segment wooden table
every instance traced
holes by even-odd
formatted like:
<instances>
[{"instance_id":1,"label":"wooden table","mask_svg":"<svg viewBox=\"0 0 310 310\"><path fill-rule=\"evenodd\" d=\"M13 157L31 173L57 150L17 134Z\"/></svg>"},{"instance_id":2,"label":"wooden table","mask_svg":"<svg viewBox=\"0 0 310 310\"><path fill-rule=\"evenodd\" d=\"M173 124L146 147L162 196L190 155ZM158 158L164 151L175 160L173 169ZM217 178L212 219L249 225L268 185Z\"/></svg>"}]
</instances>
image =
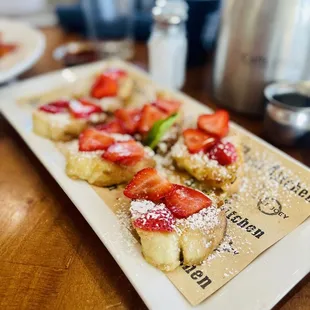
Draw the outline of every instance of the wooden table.
<instances>
[{"instance_id":1,"label":"wooden table","mask_svg":"<svg viewBox=\"0 0 310 310\"><path fill-rule=\"evenodd\" d=\"M142 301L109 253L84 219L58 185L48 173L9 124L1 118L0 145L0 309L133 309L137 310L146 308ZM21 78L25 78L61 68L61 64L53 61L52 52L56 46L75 39L76 35L68 35L58 28L48 28L43 31L48 36L46 52L37 64ZM210 64L203 67L190 69L184 91L195 98L213 107L215 105L207 98L210 87ZM300 310L310 309L310 277L309 275L278 304L275 309L287 310L289 309ZM252 119L232 113L232 119L256 134L261 135L262 123L261 119ZM137 44L134 62L143 66L148 62L145 44ZM284 149L287 153L309 165L310 153L299 149Z\"/></svg>"}]
</instances>

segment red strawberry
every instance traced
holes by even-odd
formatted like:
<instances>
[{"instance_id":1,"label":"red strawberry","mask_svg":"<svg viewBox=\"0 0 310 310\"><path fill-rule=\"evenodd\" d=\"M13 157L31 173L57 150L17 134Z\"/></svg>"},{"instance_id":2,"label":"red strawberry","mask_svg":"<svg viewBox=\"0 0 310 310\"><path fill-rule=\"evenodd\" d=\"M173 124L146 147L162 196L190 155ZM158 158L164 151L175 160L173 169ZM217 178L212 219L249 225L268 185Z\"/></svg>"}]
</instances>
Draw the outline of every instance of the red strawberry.
<instances>
[{"instance_id":1,"label":"red strawberry","mask_svg":"<svg viewBox=\"0 0 310 310\"><path fill-rule=\"evenodd\" d=\"M172 188L172 184L167 180L160 175L154 168L145 168L137 173L126 187L124 191L124 195L132 199L143 199L150 200L155 202L159 200L169 193Z\"/></svg>"},{"instance_id":2,"label":"red strawberry","mask_svg":"<svg viewBox=\"0 0 310 310\"><path fill-rule=\"evenodd\" d=\"M208 154L209 158L218 161L219 164L224 166L229 165L237 161L237 153L235 148L233 144L229 142L224 143L222 142L218 142L214 147L209 150Z\"/></svg>"},{"instance_id":3,"label":"red strawberry","mask_svg":"<svg viewBox=\"0 0 310 310\"><path fill-rule=\"evenodd\" d=\"M119 109L115 111L115 116L118 120L123 128L125 132L125 133L132 134L136 132L138 124L139 123L141 110L139 109Z\"/></svg>"},{"instance_id":4,"label":"red strawberry","mask_svg":"<svg viewBox=\"0 0 310 310\"><path fill-rule=\"evenodd\" d=\"M112 68L107 70L103 73L106 77L107 76L113 79L118 80L120 78L127 76L127 72L125 70L119 69L112 69Z\"/></svg>"},{"instance_id":5,"label":"red strawberry","mask_svg":"<svg viewBox=\"0 0 310 310\"><path fill-rule=\"evenodd\" d=\"M173 188L170 193L167 194L164 199L164 202L167 207L172 213L175 217L180 218L186 218L191 215L200 211L201 209L209 207L213 202L204 194L198 191L188 187L176 184L173 184Z\"/></svg>"},{"instance_id":6,"label":"red strawberry","mask_svg":"<svg viewBox=\"0 0 310 310\"><path fill-rule=\"evenodd\" d=\"M170 232L174 230L175 219L171 213L167 208L153 208L155 209L151 211L141 215L141 216L134 220L133 225L136 227L146 231Z\"/></svg>"},{"instance_id":7,"label":"red strawberry","mask_svg":"<svg viewBox=\"0 0 310 310\"><path fill-rule=\"evenodd\" d=\"M128 140L130 141L123 141L117 142L111 145L102 156L102 158L119 164L128 165L133 165L143 158L144 154L144 149L140 144L133 140Z\"/></svg>"},{"instance_id":8,"label":"red strawberry","mask_svg":"<svg viewBox=\"0 0 310 310\"><path fill-rule=\"evenodd\" d=\"M198 122L197 124L200 129L208 133L216 136L220 138L221 138L227 135L229 128L229 115L227 111L223 110L219 110L212 114L199 115Z\"/></svg>"},{"instance_id":9,"label":"red strawberry","mask_svg":"<svg viewBox=\"0 0 310 310\"><path fill-rule=\"evenodd\" d=\"M87 99L81 98L82 99L75 100L71 100L69 103L69 109L74 118L88 118L91 114L96 113L101 113L102 111L101 107L100 107L89 101Z\"/></svg>"},{"instance_id":10,"label":"red strawberry","mask_svg":"<svg viewBox=\"0 0 310 310\"><path fill-rule=\"evenodd\" d=\"M141 116L140 121L138 125L138 131L141 133L147 133L152 127L156 121L163 119L167 117L167 114L158 109L156 106L149 104L145 104L141 112Z\"/></svg>"},{"instance_id":11,"label":"red strawberry","mask_svg":"<svg viewBox=\"0 0 310 310\"><path fill-rule=\"evenodd\" d=\"M69 102L68 100L58 100L42 106L38 108L40 109L39 110L49 113L55 114L60 113L68 112Z\"/></svg>"},{"instance_id":12,"label":"red strawberry","mask_svg":"<svg viewBox=\"0 0 310 310\"><path fill-rule=\"evenodd\" d=\"M177 101L172 100L158 99L152 104L154 105L159 109L164 112L170 115L177 112L179 109L181 105L181 103Z\"/></svg>"},{"instance_id":13,"label":"red strawberry","mask_svg":"<svg viewBox=\"0 0 310 310\"><path fill-rule=\"evenodd\" d=\"M116 81L115 77L111 77L107 75L103 74L100 74L96 79L91 89L90 94L91 96L95 98L100 99L104 97L113 97L117 95L118 87L117 81Z\"/></svg>"},{"instance_id":14,"label":"red strawberry","mask_svg":"<svg viewBox=\"0 0 310 310\"><path fill-rule=\"evenodd\" d=\"M79 151L89 151L104 150L108 149L109 146L114 143L114 139L105 133L97 130L94 128L88 128L81 133L79 137Z\"/></svg>"},{"instance_id":15,"label":"red strawberry","mask_svg":"<svg viewBox=\"0 0 310 310\"><path fill-rule=\"evenodd\" d=\"M124 134L126 133L121 125L119 120L113 120L109 122L104 124L100 124L95 127L97 129L101 131L104 131L110 133L115 133Z\"/></svg>"},{"instance_id":16,"label":"red strawberry","mask_svg":"<svg viewBox=\"0 0 310 310\"><path fill-rule=\"evenodd\" d=\"M0 57L1 57L13 51L17 48L17 45L8 43L1 43L0 41Z\"/></svg>"},{"instance_id":17,"label":"red strawberry","mask_svg":"<svg viewBox=\"0 0 310 310\"><path fill-rule=\"evenodd\" d=\"M183 133L184 141L190 153L197 153L201 151L205 151L212 147L216 142L215 138L202 131L198 129L187 129L183 131Z\"/></svg>"}]
</instances>

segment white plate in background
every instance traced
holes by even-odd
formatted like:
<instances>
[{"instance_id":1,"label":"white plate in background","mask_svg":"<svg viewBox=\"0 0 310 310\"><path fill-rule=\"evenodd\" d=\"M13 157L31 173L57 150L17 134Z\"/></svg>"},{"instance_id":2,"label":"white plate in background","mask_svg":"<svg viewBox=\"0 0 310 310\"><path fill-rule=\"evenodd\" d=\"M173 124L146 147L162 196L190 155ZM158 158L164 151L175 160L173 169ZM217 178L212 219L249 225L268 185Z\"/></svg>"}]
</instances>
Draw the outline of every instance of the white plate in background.
<instances>
[{"instance_id":1,"label":"white plate in background","mask_svg":"<svg viewBox=\"0 0 310 310\"><path fill-rule=\"evenodd\" d=\"M0 31L2 40L6 43L12 43L17 45L17 49L0 58L0 84L11 80L32 67L36 63L43 53L45 48L45 37L42 32L33 28L26 23L16 21L12 19L0 19Z\"/></svg>"}]
</instances>

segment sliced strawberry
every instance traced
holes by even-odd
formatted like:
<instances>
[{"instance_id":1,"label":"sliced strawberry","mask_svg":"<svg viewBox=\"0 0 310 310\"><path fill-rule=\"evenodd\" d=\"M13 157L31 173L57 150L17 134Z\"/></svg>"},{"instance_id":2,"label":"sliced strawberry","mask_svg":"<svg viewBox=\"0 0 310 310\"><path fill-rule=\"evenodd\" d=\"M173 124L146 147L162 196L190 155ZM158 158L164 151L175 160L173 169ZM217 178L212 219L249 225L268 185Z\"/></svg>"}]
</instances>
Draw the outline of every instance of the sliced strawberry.
<instances>
[{"instance_id":1,"label":"sliced strawberry","mask_svg":"<svg viewBox=\"0 0 310 310\"><path fill-rule=\"evenodd\" d=\"M114 143L114 139L107 134L103 132L99 131L94 128L88 128L81 133L79 137L79 151L89 151L104 150L108 149L109 146Z\"/></svg>"},{"instance_id":2,"label":"sliced strawberry","mask_svg":"<svg viewBox=\"0 0 310 310\"><path fill-rule=\"evenodd\" d=\"M17 48L17 45L8 43L1 43L0 41L0 57L1 57L13 51Z\"/></svg>"},{"instance_id":3,"label":"sliced strawberry","mask_svg":"<svg viewBox=\"0 0 310 310\"><path fill-rule=\"evenodd\" d=\"M103 74L112 78L113 79L118 80L120 78L127 76L127 72L125 70L119 69L111 69L113 68L106 70Z\"/></svg>"},{"instance_id":4,"label":"sliced strawberry","mask_svg":"<svg viewBox=\"0 0 310 310\"><path fill-rule=\"evenodd\" d=\"M177 112L179 109L181 105L182 104L178 101L172 100L158 99L152 104L154 105L159 109L164 112L170 115Z\"/></svg>"},{"instance_id":5,"label":"sliced strawberry","mask_svg":"<svg viewBox=\"0 0 310 310\"><path fill-rule=\"evenodd\" d=\"M115 77L111 77L107 75L103 74L100 74L96 79L91 89L90 94L91 96L95 98L100 99L104 97L113 97L117 95L118 87L117 81L116 81Z\"/></svg>"},{"instance_id":6,"label":"sliced strawberry","mask_svg":"<svg viewBox=\"0 0 310 310\"><path fill-rule=\"evenodd\" d=\"M125 132L125 133L132 134L136 132L140 119L141 110L139 109L120 109L116 110L114 115L120 123L123 128Z\"/></svg>"},{"instance_id":7,"label":"sliced strawberry","mask_svg":"<svg viewBox=\"0 0 310 310\"><path fill-rule=\"evenodd\" d=\"M197 153L201 151L205 151L212 147L216 143L216 139L208 134L198 129L192 129L190 128L183 131L183 135L185 144L187 147L190 153Z\"/></svg>"},{"instance_id":8,"label":"sliced strawberry","mask_svg":"<svg viewBox=\"0 0 310 310\"><path fill-rule=\"evenodd\" d=\"M181 185L173 184L173 188L170 193L167 194L164 199L164 202L167 207L172 213L175 217L180 218L186 218L191 215L200 211L201 209L209 207L213 202L204 194L198 191L188 187Z\"/></svg>"},{"instance_id":9,"label":"sliced strawberry","mask_svg":"<svg viewBox=\"0 0 310 310\"><path fill-rule=\"evenodd\" d=\"M208 154L209 158L218 161L219 164L224 166L229 165L237 161L237 152L234 145L233 144L229 142L224 143L222 142L218 142L214 147L209 150Z\"/></svg>"},{"instance_id":10,"label":"sliced strawberry","mask_svg":"<svg viewBox=\"0 0 310 310\"><path fill-rule=\"evenodd\" d=\"M208 133L216 136L220 138L221 138L227 135L229 128L229 115L227 111L223 110L219 110L212 114L199 115L198 122L197 124L200 129Z\"/></svg>"},{"instance_id":11,"label":"sliced strawberry","mask_svg":"<svg viewBox=\"0 0 310 310\"><path fill-rule=\"evenodd\" d=\"M160 175L154 168L145 168L137 173L126 187L124 191L124 195L132 199L143 199L150 200L155 202L158 201L170 192L172 188L172 184L167 180Z\"/></svg>"},{"instance_id":12,"label":"sliced strawberry","mask_svg":"<svg viewBox=\"0 0 310 310\"><path fill-rule=\"evenodd\" d=\"M130 141L122 141L112 144L102 156L102 158L119 164L128 165L133 165L135 164L144 157L144 149L140 144L133 140L128 140Z\"/></svg>"},{"instance_id":13,"label":"sliced strawberry","mask_svg":"<svg viewBox=\"0 0 310 310\"><path fill-rule=\"evenodd\" d=\"M101 113L102 111L101 107L100 107L86 99L82 98L78 100L71 100L69 103L69 109L74 118L88 118L91 114L96 113Z\"/></svg>"},{"instance_id":14,"label":"sliced strawberry","mask_svg":"<svg viewBox=\"0 0 310 310\"><path fill-rule=\"evenodd\" d=\"M174 225L176 221L173 215L172 214L167 208L163 208L155 207L155 208L146 213L141 215L141 216L134 220L133 225L136 227L146 231L170 232L174 231Z\"/></svg>"},{"instance_id":15,"label":"sliced strawberry","mask_svg":"<svg viewBox=\"0 0 310 310\"><path fill-rule=\"evenodd\" d=\"M39 107L39 110L49 113L55 114L60 113L64 113L68 111L69 103L69 101L65 100L58 100L44 105Z\"/></svg>"},{"instance_id":16,"label":"sliced strawberry","mask_svg":"<svg viewBox=\"0 0 310 310\"><path fill-rule=\"evenodd\" d=\"M141 112L141 117L138 126L138 131L141 133L147 133L152 127L156 121L166 118L168 115L160 110L155 106L150 104L145 104Z\"/></svg>"},{"instance_id":17,"label":"sliced strawberry","mask_svg":"<svg viewBox=\"0 0 310 310\"><path fill-rule=\"evenodd\" d=\"M126 133L122 126L121 125L119 120L113 120L109 122L104 124L100 124L95 127L97 129L101 131L104 131L110 133L115 133L124 134Z\"/></svg>"}]
</instances>

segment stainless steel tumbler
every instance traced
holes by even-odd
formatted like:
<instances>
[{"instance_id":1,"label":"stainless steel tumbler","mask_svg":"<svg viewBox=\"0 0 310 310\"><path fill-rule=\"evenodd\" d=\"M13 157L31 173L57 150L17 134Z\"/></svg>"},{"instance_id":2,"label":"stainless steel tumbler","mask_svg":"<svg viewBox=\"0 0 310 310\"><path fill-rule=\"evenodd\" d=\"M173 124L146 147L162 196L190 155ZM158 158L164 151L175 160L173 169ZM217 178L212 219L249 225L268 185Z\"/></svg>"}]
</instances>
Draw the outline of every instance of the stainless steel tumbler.
<instances>
[{"instance_id":1,"label":"stainless steel tumbler","mask_svg":"<svg viewBox=\"0 0 310 310\"><path fill-rule=\"evenodd\" d=\"M263 88L270 83L276 81L294 82L300 80L310 79L310 0L224 0L223 4L220 30L217 45L213 75L213 87L214 95L223 105L240 112L255 114L261 114L264 110L264 101Z\"/></svg>"}]
</instances>

